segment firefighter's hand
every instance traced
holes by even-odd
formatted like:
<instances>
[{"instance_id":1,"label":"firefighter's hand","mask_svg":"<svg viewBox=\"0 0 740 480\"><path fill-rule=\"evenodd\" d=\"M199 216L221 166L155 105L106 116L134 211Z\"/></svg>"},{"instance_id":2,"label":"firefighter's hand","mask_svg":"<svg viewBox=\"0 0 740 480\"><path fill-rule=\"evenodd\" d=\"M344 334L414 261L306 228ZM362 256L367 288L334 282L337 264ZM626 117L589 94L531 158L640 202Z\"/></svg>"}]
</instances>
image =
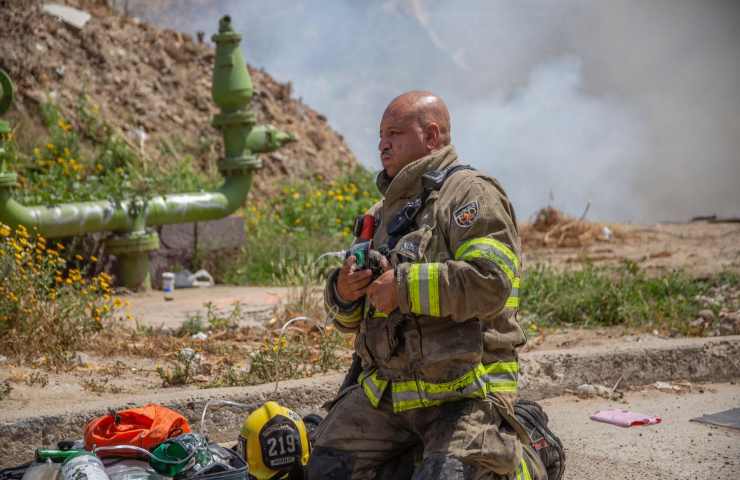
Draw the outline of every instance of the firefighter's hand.
<instances>
[{"instance_id":1,"label":"firefighter's hand","mask_svg":"<svg viewBox=\"0 0 740 480\"><path fill-rule=\"evenodd\" d=\"M356 266L356 256L351 256L344 261L340 271L336 283L336 291L342 302L353 302L361 298L366 294L367 288L372 279L372 271L369 269L358 270Z\"/></svg>"},{"instance_id":2,"label":"firefighter's hand","mask_svg":"<svg viewBox=\"0 0 740 480\"><path fill-rule=\"evenodd\" d=\"M368 288L367 291L368 298L370 302L378 311L389 314L399 306L397 289L395 279L395 271L389 262L384 258L380 261L384 271Z\"/></svg>"}]
</instances>

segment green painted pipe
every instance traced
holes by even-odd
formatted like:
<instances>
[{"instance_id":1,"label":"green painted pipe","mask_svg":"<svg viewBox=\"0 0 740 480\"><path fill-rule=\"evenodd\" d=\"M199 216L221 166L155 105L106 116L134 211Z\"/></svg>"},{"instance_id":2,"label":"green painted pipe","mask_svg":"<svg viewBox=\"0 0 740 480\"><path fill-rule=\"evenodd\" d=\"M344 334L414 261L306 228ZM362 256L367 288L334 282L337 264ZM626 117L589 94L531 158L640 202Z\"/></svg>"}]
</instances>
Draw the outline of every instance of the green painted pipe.
<instances>
[{"instance_id":1,"label":"green painted pipe","mask_svg":"<svg viewBox=\"0 0 740 480\"><path fill-rule=\"evenodd\" d=\"M47 238L55 238L66 237L101 231L124 232L134 231L135 218L128 214L130 202L124 200L119 207L109 201L98 201L71 203L49 206L24 206L13 199L8 189L0 188L0 218L2 222L11 226L23 225L30 229L34 229ZM155 197L148 201L145 214L147 226L194 222L218 219L229 215L243 205L251 185L251 173L230 175L219 189L213 192L174 194Z\"/></svg>"},{"instance_id":2,"label":"green painted pipe","mask_svg":"<svg viewBox=\"0 0 740 480\"><path fill-rule=\"evenodd\" d=\"M251 185L253 171L261 165L255 154L273 151L296 138L269 125L255 126L255 115L248 110L253 91L251 80L240 47L241 36L232 29L230 16L220 19L219 33L213 36L216 47L213 75L212 96L221 113L214 116L213 125L221 131L224 141L224 157L218 164L225 179L223 184L217 191L163 195L148 199L142 210L141 202L125 201L117 205L106 200L46 206L24 206L13 199L11 191L16 179L15 173L5 171L5 166L0 163L0 221L13 227L23 225L49 238L66 237L101 231L109 231L117 233L105 243L108 251L119 258L119 281L128 288L136 289L148 284L149 261L147 253L160 248L156 233L146 231L147 226L206 221L222 218L232 213L244 204ZM3 91L0 104L5 110L9 107L13 92L11 80L0 70L0 85Z\"/></svg>"}]
</instances>

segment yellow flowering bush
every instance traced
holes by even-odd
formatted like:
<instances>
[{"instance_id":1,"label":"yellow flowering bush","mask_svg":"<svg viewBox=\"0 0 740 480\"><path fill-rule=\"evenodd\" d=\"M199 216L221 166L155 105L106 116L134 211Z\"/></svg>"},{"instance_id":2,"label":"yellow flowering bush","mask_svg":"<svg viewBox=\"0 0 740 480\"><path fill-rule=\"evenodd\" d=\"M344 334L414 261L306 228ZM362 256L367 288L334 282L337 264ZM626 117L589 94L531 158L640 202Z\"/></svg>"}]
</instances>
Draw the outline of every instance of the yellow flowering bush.
<instances>
[{"instance_id":1,"label":"yellow flowering bush","mask_svg":"<svg viewBox=\"0 0 740 480\"><path fill-rule=\"evenodd\" d=\"M359 167L330 182L319 177L283 185L276 195L262 199L251 199L244 213L247 226L247 243L242 257L227 279L236 283L300 284L303 280L294 274L298 271L308 271L316 258L326 251L347 248L352 240L351 230L355 217L367 211L381 197L376 187L374 175L363 167Z\"/></svg>"},{"instance_id":2,"label":"yellow flowering bush","mask_svg":"<svg viewBox=\"0 0 740 480\"><path fill-rule=\"evenodd\" d=\"M69 361L76 350L85 345L91 334L101 329L104 322L114 317L122 301L111 297L111 277L104 273L89 278L84 270L79 268L80 261L67 262L61 255L62 244L49 242L42 236L31 233L22 225L14 229L0 222L0 353L24 360L36 360L42 357L48 366L59 366Z\"/></svg>"}]
</instances>

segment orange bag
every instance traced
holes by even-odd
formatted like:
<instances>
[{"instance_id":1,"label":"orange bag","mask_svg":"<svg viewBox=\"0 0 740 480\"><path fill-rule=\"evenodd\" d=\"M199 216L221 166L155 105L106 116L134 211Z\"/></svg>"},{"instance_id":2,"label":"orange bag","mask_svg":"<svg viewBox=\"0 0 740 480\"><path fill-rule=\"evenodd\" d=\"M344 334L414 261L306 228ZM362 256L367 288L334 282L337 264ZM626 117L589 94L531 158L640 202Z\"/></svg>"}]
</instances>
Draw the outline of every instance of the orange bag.
<instances>
[{"instance_id":1,"label":"orange bag","mask_svg":"<svg viewBox=\"0 0 740 480\"><path fill-rule=\"evenodd\" d=\"M93 419L86 426L84 435L85 449L91 451L94 446L133 445L150 450L171 437L191 432L187 419L177 412L163 406L155 404L148 404L143 407L124 410Z\"/></svg>"}]
</instances>

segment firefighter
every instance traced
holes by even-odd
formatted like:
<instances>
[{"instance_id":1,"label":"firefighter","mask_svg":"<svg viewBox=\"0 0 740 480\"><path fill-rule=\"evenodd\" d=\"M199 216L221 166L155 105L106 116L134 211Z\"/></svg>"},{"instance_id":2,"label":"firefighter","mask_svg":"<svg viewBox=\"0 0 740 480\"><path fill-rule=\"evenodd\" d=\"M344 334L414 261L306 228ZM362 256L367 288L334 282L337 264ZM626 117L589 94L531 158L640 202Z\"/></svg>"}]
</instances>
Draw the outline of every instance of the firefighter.
<instances>
[{"instance_id":1,"label":"firefighter","mask_svg":"<svg viewBox=\"0 0 740 480\"><path fill-rule=\"evenodd\" d=\"M444 101L430 92L412 91L395 98L384 111L380 126L379 152L383 168L376 180L383 199L368 212L374 216L373 248L383 252L382 273L374 278L372 270L357 268L354 256L330 274L325 289L325 304L331 318L339 330L356 334L355 353L361 360L361 372L355 383L342 389L316 432L316 440L308 468L309 479L333 479L412 478L417 479L546 478L544 468L514 413L518 374L517 349L525 343L525 335L516 321L521 268L520 242L513 207L498 181L460 163L451 141L450 117Z\"/></svg>"}]
</instances>

